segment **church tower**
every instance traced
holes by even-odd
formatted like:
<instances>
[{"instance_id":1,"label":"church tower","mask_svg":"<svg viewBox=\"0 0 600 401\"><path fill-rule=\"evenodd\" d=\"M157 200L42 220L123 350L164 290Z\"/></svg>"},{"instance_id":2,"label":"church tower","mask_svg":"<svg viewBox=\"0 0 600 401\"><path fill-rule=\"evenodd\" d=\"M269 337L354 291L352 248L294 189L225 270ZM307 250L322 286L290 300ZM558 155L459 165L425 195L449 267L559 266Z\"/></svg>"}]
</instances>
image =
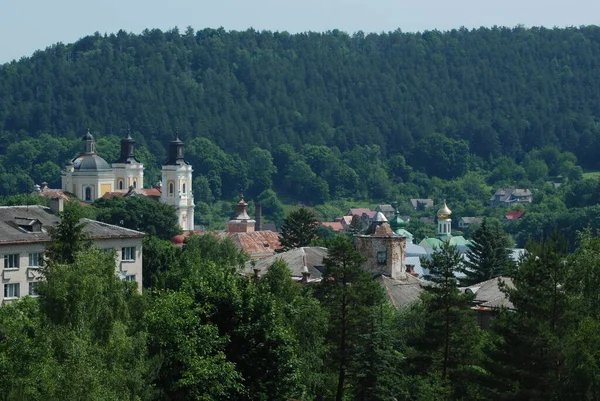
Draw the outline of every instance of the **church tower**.
<instances>
[{"instance_id":1,"label":"church tower","mask_svg":"<svg viewBox=\"0 0 600 401\"><path fill-rule=\"evenodd\" d=\"M169 143L169 156L168 160L162 167L162 185L161 202L172 206L176 208L179 224L183 231L189 231L194 229L194 202L192 190L192 166L185 161L183 156L184 144L178 137Z\"/></svg>"},{"instance_id":2,"label":"church tower","mask_svg":"<svg viewBox=\"0 0 600 401\"><path fill-rule=\"evenodd\" d=\"M115 180L113 171L107 162L95 153L95 142L94 138L89 131L82 137L83 147L83 152L68 163L65 169L61 174L62 190L73 194L83 201L90 203L101 197L107 192L112 192Z\"/></svg>"},{"instance_id":3,"label":"church tower","mask_svg":"<svg viewBox=\"0 0 600 401\"><path fill-rule=\"evenodd\" d=\"M121 140L121 150L119 159L114 163L112 165L115 178L114 187L116 191L123 192L127 192L130 187L143 189L143 165L135 156L135 141L128 132L126 137Z\"/></svg>"},{"instance_id":4,"label":"church tower","mask_svg":"<svg viewBox=\"0 0 600 401\"><path fill-rule=\"evenodd\" d=\"M447 207L445 199L443 206L438 210L437 215L438 222L437 229L437 237L441 240L447 239L452 237L451 232L451 221L452 223L451 217L452 211Z\"/></svg>"}]
</instances>

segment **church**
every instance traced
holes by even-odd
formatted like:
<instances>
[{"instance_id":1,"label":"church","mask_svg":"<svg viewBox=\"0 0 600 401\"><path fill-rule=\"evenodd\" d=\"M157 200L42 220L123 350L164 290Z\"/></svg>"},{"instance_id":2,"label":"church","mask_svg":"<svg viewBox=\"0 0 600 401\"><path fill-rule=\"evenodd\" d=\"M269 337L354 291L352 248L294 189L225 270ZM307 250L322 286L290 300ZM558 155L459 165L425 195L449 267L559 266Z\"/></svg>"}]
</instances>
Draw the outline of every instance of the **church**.
<instances>
[{"instance_id":1,"label":"church","mask_svg":"<svg viewBox=\"0 0 600 401\"><path fill-rule=\"evenodd\" d=\"M129 134L121 140L120 158L110 165L103 158L96 154L94 138L89 131L82 138L83 143L82 152L68 163L61 175L62 191L71 193L84 202L91 203L109 193L126 193L132 190L138 190L143 194L144 176L144 165L135 157L135 141ZM179 225L183 231L194 230L194 201L192 189L192 166L184 160L184 144L178 137L169 143L168 159L162 166L162 181L159 201L174 207L177 213Z\"/></svg>"}]
</instances>

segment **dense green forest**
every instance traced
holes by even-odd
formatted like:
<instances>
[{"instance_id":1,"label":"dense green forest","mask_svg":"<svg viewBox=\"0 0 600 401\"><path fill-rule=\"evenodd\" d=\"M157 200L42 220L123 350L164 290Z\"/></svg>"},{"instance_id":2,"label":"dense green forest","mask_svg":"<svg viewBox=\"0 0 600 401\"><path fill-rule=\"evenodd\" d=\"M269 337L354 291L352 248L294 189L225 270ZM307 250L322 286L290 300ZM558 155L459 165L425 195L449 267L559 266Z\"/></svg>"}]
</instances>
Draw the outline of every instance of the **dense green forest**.
<instances>
[{"instance_id":1,"label":"dense green forest","mask_svg":"<svg viewBox=\"0 0 600 401\"><path fill-rule=\"evenodd\" d=\"M600 130L597 123L600 105L600 27L590 26L564 29L488 28L416 33L348 34L341 32L290 34L283 32L228 32L222 29L172 31L147 30L138 35L122 31L108 35L93 34L72 44L56 44L29 57L0 66L0 197L29 192L44 180L52 187L60 186L60 168L80 151L79 138L89 127L97 140L98 153L110 162L118 155L119 140L129 127L138 143L138 156L146 166L146 185L158 184L168 142L177 131L186 144L186 157L195 169L196 224L221 228L240 189L249 200L262 202L267 219L281 224L286 205L302 203L316 207L324 221L342 215L350 205L373 205L399 199L404 214L413 213L407 203L408 198L449 199L455 218L484 215L501 219L505 211L486 208L492 192L501 185L534 189L534 203L528 220L507 228L521 246L530 235L546 233L558 224L574 243L575 232L589 223L596 229L592 200L571 192L596 184L584 184L584 171L600 169L596 151L600 144ZM562 183L561 189L551 188L551 183Z\"/></svg>"}]
</instances>

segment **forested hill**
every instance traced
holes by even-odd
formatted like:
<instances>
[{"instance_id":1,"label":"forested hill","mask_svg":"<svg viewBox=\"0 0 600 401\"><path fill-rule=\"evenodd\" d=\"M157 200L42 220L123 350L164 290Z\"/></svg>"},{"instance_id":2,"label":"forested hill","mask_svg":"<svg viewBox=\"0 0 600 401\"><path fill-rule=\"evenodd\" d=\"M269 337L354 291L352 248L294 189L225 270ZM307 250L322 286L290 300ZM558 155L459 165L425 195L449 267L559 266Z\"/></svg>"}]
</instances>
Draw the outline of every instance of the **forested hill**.
<instances>
[{"instance_id":1,"label":"forested hill","mask_svg":"<svg viewBox=\"0 0 600 401\"><path fill-rule=\"evenodd\" d=\"M575 153L582 167L600 168L595 149L600 148L600 27L591 26L565 29L523 28L462 29L445 32L362 34L349 35L341 32L290 34L283 32L228 32L222 29L173 31L148 30L139 35L122 32L105 36L94 34L69 45L57 44L20 61L0 65L0 149L12 141L46 133L73 139L89 127L96 133L120 135L128 125L145 138L146 144L155 154L163 154L163 147L177 129L184 140L200 136L211 139L225 151L245 154L256 145L269 150L283 143L335 145L343 152L361 144L378 144L387 155L398 152L410 156L421 137L436 132L467 141L471 152L485 159L502 154L520 159L524 152L550 144Z\"/></svg>"}]
</instances>

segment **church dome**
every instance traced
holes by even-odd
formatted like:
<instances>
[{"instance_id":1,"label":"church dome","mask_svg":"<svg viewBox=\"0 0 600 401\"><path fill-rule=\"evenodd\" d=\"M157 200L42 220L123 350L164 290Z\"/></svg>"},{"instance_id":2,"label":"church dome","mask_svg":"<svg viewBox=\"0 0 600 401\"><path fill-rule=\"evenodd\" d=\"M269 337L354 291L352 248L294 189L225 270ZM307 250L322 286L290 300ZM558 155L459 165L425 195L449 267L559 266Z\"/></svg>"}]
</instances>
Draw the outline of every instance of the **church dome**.
<instances>
[{"instance_id":1,"label":"church dome","mask_svg":"<svg viewBox=\"0 0 600 401\"><path fill-rule=\"evenodd\" d=\"M394 232L395 232L400 229L404 229L406 225L405 221L401 218L400 218L399 214L396 214L389 222L390 226Z\"/></svg>"},{"instance_id":2,"label":"church dome","mask_svg":"<svg viewBox=\"0 0 600 401\"><path fill-rule=\"evenodd\" d=\"M448 207L446 204L446 202L444 199L444 203L442 207L438 210L437 215L438 219L443 220L451 219L450 218L450 214L451 216L452 212Z\"/></svg>"},{"instance_id":3,"label":"church dome","mask_svg":"<svg viewBox=\"0 0 600 401\"><path fill-rule=\"evenodd\" d=\"M85 154L79 156L72 161L74 166L75 170L80 171L84 170L89 171L95 171L108 170L112 171L112 170L108 163L101 157L95 154Z\"/></svg>"}]
</instances>

